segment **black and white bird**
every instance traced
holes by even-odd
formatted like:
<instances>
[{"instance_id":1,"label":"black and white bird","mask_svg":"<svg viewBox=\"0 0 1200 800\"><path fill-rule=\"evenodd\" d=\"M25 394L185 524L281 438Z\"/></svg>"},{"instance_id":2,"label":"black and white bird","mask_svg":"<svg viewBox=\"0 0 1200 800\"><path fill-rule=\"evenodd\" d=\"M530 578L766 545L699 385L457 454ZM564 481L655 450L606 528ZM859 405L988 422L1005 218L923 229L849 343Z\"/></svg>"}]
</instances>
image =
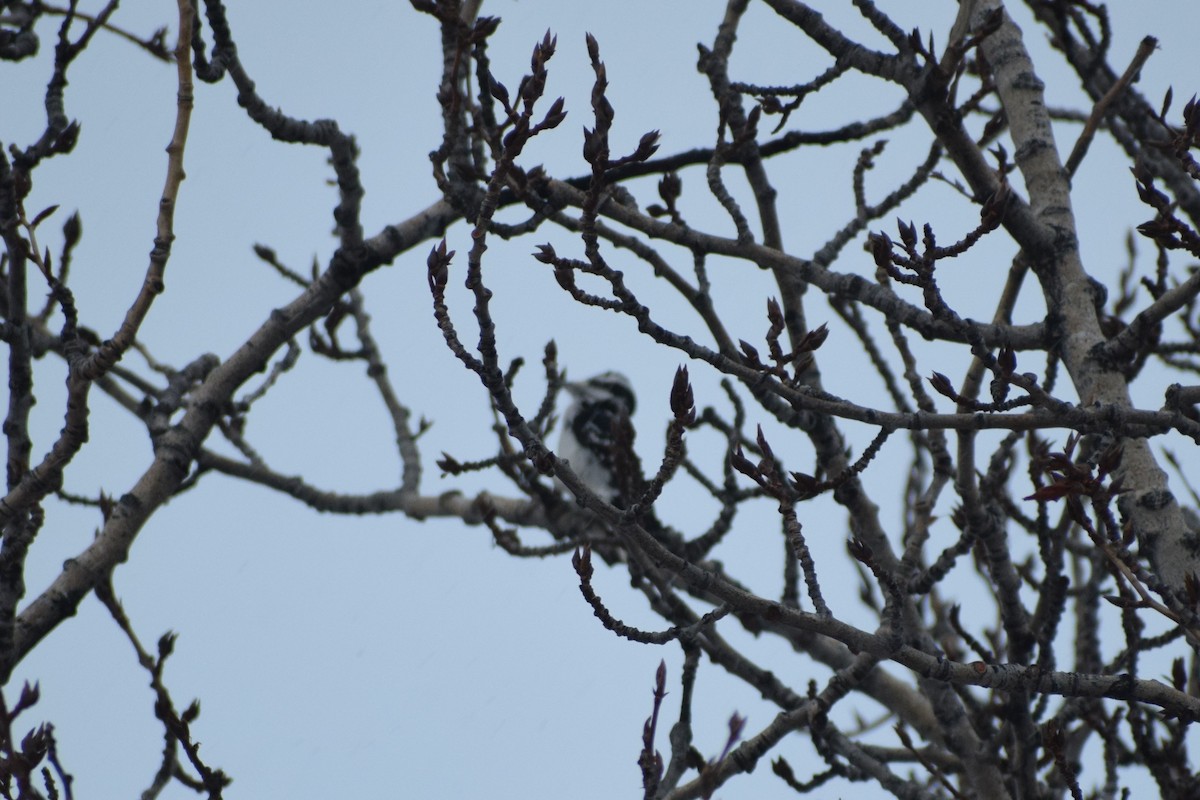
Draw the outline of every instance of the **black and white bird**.
<instances>
[{"instance_id":1,"label":"black and white bird","mask_svg":"<svg viewBox=\"0 0 1200 800\"><path fill-rule=\"evenodd\" d=\"M619 372L609 371L580 382L563 384L574 400L565 412L557 456L568 461L573 472L595 494L618 508L626 509L641 501L647 486L640 461L634 449L634 433L631 417L636 407L636 400L630 381ZM661 523L652 507L642 509L637 519L639 525L676 554L684 554L686 547L681 536ZM613 557L621 560L624 550L619 548ZM559 486L571 494L562 483L556 480Z\"/></svg>"},{"instance_id":2,"label":"black and white bird","mask_svg":"<svg viewBox=\"0 0 1200 800\"><path fill-rule=\"evenodd\" d=\"M632 430L628 422L636 407L636 400L629 380L619 372L609 371L580 382L567 382L564 387L574 399L563 416L563 426L557 456L568 461L571 469L588 488L604 500L620 507L626 506L621 477L618 473L620 467L631 468L636 462L620 465L622 446L629 448L632 443ZM625 437L620 435L622 430L628 433Z\"/></svg>"}]
</instances>

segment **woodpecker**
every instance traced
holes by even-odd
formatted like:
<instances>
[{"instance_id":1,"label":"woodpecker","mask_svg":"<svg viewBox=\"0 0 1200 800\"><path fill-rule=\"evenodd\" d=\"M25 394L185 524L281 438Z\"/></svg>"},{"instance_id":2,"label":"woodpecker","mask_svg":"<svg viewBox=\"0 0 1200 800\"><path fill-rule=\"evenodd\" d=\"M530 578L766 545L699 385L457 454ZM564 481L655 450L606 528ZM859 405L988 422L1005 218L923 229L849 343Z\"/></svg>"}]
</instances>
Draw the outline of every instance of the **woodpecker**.
<instances>
[{"instance_id":1,"label":"woodpecker","mask_svg":"<svg viewBox=\"0 0 1200 800\"><path fill-rule=\"evenodd\" d=\"M573 472L595 494L618 508L626 509L640 500L646 485L640 462L633 448L634 434L630 419L636 407L636 399L629 380L619 372L608 371L581 382L563 384L574 400L565 412L557 455L568 462ZM686 552L686 544L680 534L662 524L652 508L645 508L637 517L638 524L674 553L680 556ZM619 561L628 557L623 548L618 548L612 556Z\"/></svg>"},{"instance_id":2,"label":"woodpecker","mask_svg":"<svg viewBox=\"0 0 1200 800\"><path fill-rule=\"evenodd\" d=\"M627 437L617 437L622 426L627 426L636 406L636 400L629 380L619 372L609 371L580 382L563 384L574 400L563 416L563 426L557 456L568 461L572 470L587 487L602 499L623 508L629 502L622 495L622 481L616 471L622 457L619 446L632 444L632 429ZM626 468L636 466L631 453L626 455Z\"/></svg>"}]
</instances>

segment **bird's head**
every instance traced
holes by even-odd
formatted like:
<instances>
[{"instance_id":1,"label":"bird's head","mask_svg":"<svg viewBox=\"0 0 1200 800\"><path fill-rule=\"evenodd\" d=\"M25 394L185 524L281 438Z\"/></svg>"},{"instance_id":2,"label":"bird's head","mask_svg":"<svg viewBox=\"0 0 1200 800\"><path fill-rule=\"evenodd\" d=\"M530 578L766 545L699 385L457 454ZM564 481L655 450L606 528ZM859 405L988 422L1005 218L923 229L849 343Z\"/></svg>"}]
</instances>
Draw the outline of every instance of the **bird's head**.
<instances>
[{"instance_id":1,"label":"bird's head","mask_svg":"<svg viewBox=\"0 0 1200 800\"><path fill-rule=\"evenodd\" d=\"M576 401L584 404L610 402L615 404L627 414L632 414L637 406L631 383L623 374L615 371L608 371L582 381L565 383L564 387Z\"/></svg>"}]
</instances>

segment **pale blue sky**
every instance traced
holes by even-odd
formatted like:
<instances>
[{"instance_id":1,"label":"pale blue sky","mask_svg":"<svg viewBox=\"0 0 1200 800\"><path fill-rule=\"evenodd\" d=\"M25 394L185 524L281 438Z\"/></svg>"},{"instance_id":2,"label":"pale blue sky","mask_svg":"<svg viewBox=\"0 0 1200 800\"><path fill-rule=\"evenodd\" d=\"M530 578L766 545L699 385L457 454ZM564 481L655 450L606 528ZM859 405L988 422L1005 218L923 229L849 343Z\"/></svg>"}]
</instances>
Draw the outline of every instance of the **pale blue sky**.
<instances>
[{"instance_id":1,"label":"pale blue sky","mask_svg":"<svg viewBox=\"0 0 1200 800\"><path fill-rule=\"evenodd\" d=\"M494 547L486 531L449 522L322 516L265 489L211 476L153 516L114 582L146 644L169 629L181 634L165 679L180 707L199 696L203 711L193 730L208 761L234 776L229 798L407 797L640 797L637 752L659 658L669 666L666 726L677 711L679 648L634 645L603 631L582 599L568 558L518 562ZM208 351L224 358L296 290L255 259L250 245L263 242L301 272L331 255L334 195L324 150L279 145L246 119L228 82L199 84L166 288L142 331L156 358L179 366ZM439 144L437 28L403 1L354 0L334 6L261 0L230 4L229 18L244 62L265 101L298 118L333 117L359 140L368 235L436 201L427 154ZM589 124L591 79L583 33L599 39L616 110L614 150L633 146L649 128L663 131L663 152L712 144L717 118L704 78L695 71L696 42L712 43L723 2L484 0L483 13L504 18L492 45L493 73L513 90L527 66L530 50L548 28L559 37L547 96L565 96L569 118L559 131L536 142L525 160L565 177L583 173L580 127ZM85 232L71 277L84 324L106 334L117 326L147 264L174 110L174 71L113 36L101 34L72 70L66 110L84 125L77 152L39 169L30 209L56 203L82 214ZM52 720L78 798L133 797L149 784L162 740L145 674L100 604L91 597L20 666L14 682L40 680L43 700L20 721ZM629 320L573 307L529 252L548 237L572 254L582 249L565 236L543 233L488 251L504 357L525 356L531 365L520 400L537 402L536 364L549 337L573 377L620 367L639 387L640 448L653 459L678 356L640 338ZM274 467L331 490L364 491L394 486L399 470L386 417L359 365L332 365L307 354L252 416L247 435ZM443 450L468 460L493 453L486 402L477 381L450 356L432 319L422 247L366 279L368 306L403 402L436 424L420 441L427 460L423 491L511 491L498 477L443 480L432 461ZM853 215L850 174L859 145L794 156L777 171L788 249L807 256ZM1161 39L1138 87L1155 104L1174 80L1177 107L1196 90L1196 4L1114 4L1114 66L1121 68L1146 33ZM1078 174L1076 198L1086 265L1104 280L1124 264L1124 232L1144 219L1124 160L1103 140ZM124 493L150 461L144 426L96 393L90 442L66 476L75 493ZM765 84L805 82L828 66L821 53L756 3L747 17L734 61L738 78ZM697 686L695 744L706 757L718 754L735 710L757 731L775 714L754 693L704 663ZM37 135L53 33L44 27L39 58L5 70L0 86L0 142L24 145ZM810 539L837 611L864 624L854 574L845 561L843 516L826 501L805 511ZM738 544L717 554L734 573L766 593L777 592L778 526L766 505L740 518ZM715 293L737 337L760 341L771 284L752 266L713 261ZM30 598L91 539L99 515L54 505L30 561ZM1012 248L1002 241L963 260L944 285L966 315L988 316ZM895 107L899 90L863 82L852 105L818 96L792 123L813 131ZM902 217L935 224L950 242L978 217L943 186L931 186L903 209ZM828 390L848 396L875 384L844 328L821 351ZM828 675L826 669L728 625L730 638L798 688ZM888 134L891 142L866 184L876 199L926 155L923 137ZM45 446L61 427L61 363L40 364L35 446ZM1029 41L1053 104L1081 107L1076 86L1035 29ZM932 29L941 45L956 3L879 3L906 28ZM633 623L661 628L621 576L601 569L596 582L614 612ZM713 505L681 484L666 494L661 513L680 528L706 526ZM896 521L904 444L898 436L874 467L886 520ZM685 211L694 225L730 229L703 191L703 171L684 172ZM792 796L765 764L718 792L726 798ZM141 35L174 22L174 2L124 7L114 21ZM693 333L699 325L677 302L646 294L660 318ZM826 2L828 18L864 39L870 34L848 2ZM795 736L778 750L800 771L821 768L806 741ZM715 375L694 371L698 405L724 406ZM961 371L963 355L932 349L924 370ZM839 269L874 271L857 243L846 249ZM471 342L469 299L457 288L450 298ZM1164 383L1151 380L1138 402L1157 408ZM823 301L810 294L813 324L833 318ZM801 439L791 438L797 470L811 459ZM630 284L649 293L653 285L630 263ZM463 228L449 233L449 247L467 251ZM1078 128L1063 125L1060 149L1069 149ZM643 205L655 200L649 182L636 190ZM870 432L848 429L859 449ZM192 797L178 786L163 797Z\"/></svg>"}]
</instances>

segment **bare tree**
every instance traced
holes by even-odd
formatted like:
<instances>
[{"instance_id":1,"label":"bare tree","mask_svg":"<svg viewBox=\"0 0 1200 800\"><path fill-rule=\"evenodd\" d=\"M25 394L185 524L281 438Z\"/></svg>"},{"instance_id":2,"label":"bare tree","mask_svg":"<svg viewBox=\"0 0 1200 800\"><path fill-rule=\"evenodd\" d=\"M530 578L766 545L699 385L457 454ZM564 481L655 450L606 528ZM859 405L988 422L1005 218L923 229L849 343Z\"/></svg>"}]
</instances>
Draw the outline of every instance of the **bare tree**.
<instances>
[{"instance_id":1,"label":"bare tree","mask_svg":"<svg viewBox=\"0 0 1200 800\"><path fill-rule=\"evenodd\" d=\"M1116 63L1106 9L1080 0L1027 0L1022 10L1073 74L1091 106L1063 110L1046 101L1043 66L1001 0L960 0L952 27L934 30L862 0L852 4L876 37L868 45L798 0L764 0L761 11L826 54L824 72L774 86L730 67L749 0L731 0L697 63L711 90L713 139L665 154L656 130L622 150L598 39L582 42L592 73L590 110L546 96L560 44L550 32L535 43L526 75L494 75L489 49L502 34L476 1L411 0L414 21L440 31L442 132L427 209L372 232L363 223L364 186L356 140L335 121L297 119L256 89L220 0L179 1L177 46L162 31L141 39L114 22L115 0L93 16L36 2L0 3L0 58L19 63L54 42L43 132L0 156L3 336L8 361L7 478L0 557L0 790L6 798L72 795L51 725L34 726L38 689L9 685L17 666L94 594L129 640L150 678L167 746L145 797L175 782L220 798L230 778L198 748L198 703L180 709L163 676L175 637L144 646L112 583L135 541L167 502L219 473L282 494L323 513L457 519L486 529L512 558L570 559L595 618L617 637L682 650L682 672L656 674L638 761L645 798L710 797L769 757L781 786L816 794L836 780L873 784L898 797L1116 797L1148 773L1164 798L1198 796L1187 734L1200 713L1200 518L1175 497L1181 486L1200 505L1168 441L1200 443L1200 387L1166 374L1200 372L1200 276L1199 105L1145 98L1134 84L1156 44L1147 37L1130 63ZM323 148L337 179L336 252L306 275L261 244L256 257L297 288L229 357L165 364L143 334L171 260L196 82L233 85L246 116L278 142ZM83 223L26 203L45 168L69 158L84 130L71 116L68 77L82 52L101 36L123 37L176 70L177 106L150 262L118 328L96 332L68 274ZM565 367L552 340L539 352L514 353L494 304L529 279L556 285L579 306L579 326L633 328L680 363L669 396L640 398L670 413L666 429L634 432L627 413L610 415L593 443L617 490L604 497L556 454ZM321 359L359 364L388 411L402 474L397 485L367 493L340 492L287 473L253 445L247 426L264 399L288 391L284 374ZM495 440L472 453L428 453L404 387L409 357L370 332L371 274L413 252L425 258L429 301L447 353L478 379L494 422ZM1083 262L1071 183L1096 142L1116 143L1143 207L1125 267ZM139 478L115 496L73 492L72 469L89 440L89 409L102 392L142 424L154 449ZM854 207L808 251L786 240L789 159L817 147L843 155ZM701 753L692 722L704 669L727 672L775 707L769 722L731 716L724 749ZM95 509L97 536L27 599L27 561L43 541L46 508L65 502ZM769 276L774 288L752 342L739 335L729 309L748 300L721 294L710 273L735 266ZM58 359L68 374L58 437L36 445L30 430L37 362ZM563 122L585 118L578 171L556 175L527 153L547 136L580 143ZM963 310L976 300L947 261L990 261L992 318L979 322ZM915 166L877 198L866 184L884 154L883 136L902 137ZM620 572L659 623L657 630L621 618L597 571ZM799 127L802 103L834 95L858 118L833 130ZM769 535L775 542L771 575L736 573L720 556ZM714 509L711 520L676 519L659 497L686 483ZM829 380L832 347L852 348L874 374L861 381ZM746 634L780 643L810 670L773 662L742 646ZM936 188L978 219L962 229L921 200ZM895 107L865 110L852 78L891 87ZM484 493L430 488L421 476L433 466L467 486L482 478ZM840 565L814 555L813 528L845 545ZM783 750L806 737L820 758L793 766ZM516 280L493 253L517 253L529 268ZM857 583L854 600L829 585L848 566ZM884 444L905 450L897 468L881 466Z\"/></svg>"}]
</instances>

